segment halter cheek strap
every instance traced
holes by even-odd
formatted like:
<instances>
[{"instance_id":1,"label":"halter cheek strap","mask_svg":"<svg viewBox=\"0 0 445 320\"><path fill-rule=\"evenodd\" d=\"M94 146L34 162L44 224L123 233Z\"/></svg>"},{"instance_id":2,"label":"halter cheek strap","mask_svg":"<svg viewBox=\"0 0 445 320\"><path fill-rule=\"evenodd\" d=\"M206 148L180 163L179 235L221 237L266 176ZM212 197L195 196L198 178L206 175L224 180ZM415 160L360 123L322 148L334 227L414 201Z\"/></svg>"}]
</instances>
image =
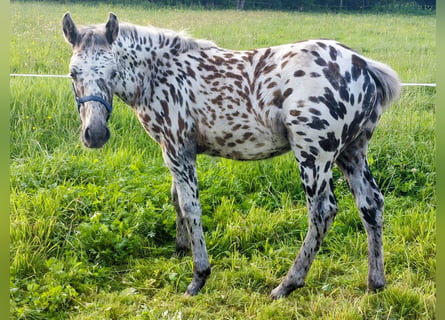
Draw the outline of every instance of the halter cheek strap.
<instances>
[{"instance_id":1,"label":"halter cheek strap","mask_svg":"<svg viewBox=\"0 0 445 320\"><path fill-rule=\"evenodd\" d=\"M112 110L112 104L111 104L102 98L98 96L92 96L94 95L82 97L80 98L78 97L73 82L72 87L74 94L75 100L77 104L78 111L80 114L80 108L83 102L84 103L89 101L93 101L100 102L105 107L108 112L107 119L108 120L111 114Z\"/></svg>"}]
</instances>

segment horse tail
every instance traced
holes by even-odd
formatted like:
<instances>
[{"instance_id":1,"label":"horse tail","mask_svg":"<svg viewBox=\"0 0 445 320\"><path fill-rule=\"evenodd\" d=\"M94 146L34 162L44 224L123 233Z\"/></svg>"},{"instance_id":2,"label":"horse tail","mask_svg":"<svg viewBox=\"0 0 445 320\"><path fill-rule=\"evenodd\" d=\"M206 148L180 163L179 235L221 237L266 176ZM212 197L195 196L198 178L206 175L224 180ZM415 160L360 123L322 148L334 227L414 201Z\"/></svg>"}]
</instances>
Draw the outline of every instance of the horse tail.
<instances>
[{"instance_id":1,"label":"horse tail","mask_svg":"<svg viewBox=\"0 0 445 320\"><path fill-rule=\"evenodd\" d=\"M374 80L377 87L377 91L379 95L380 102L383 108L388 108L392 102L398 99L400 94L401 88L401 84L398 76L396 72L391 68L387 65L370 59L366 59L367 64L367 68L371 76Z\"/></svg>"}]
</instances>

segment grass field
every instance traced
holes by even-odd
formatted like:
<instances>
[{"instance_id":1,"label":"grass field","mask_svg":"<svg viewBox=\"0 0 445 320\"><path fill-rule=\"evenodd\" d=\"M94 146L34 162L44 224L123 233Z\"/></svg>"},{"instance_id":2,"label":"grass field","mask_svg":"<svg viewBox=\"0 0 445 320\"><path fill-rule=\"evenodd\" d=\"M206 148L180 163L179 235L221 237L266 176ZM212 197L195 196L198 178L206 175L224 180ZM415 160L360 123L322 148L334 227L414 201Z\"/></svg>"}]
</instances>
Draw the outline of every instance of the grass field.
<instances>
[{"instance_id":1,"label":"grass field","mask_svg":"<svg viewBox=\"0 0 445 320\"><path fill-rule=\"evenodd\" d=\"M11 78L10 162L11 206L10 250L10 302L12 319L400 319L434 319L435 303L436 206L435 141L435 88L415 87L404 88L400 100L383 117L371 143L369 157L372 170L385 196L385 266L388 285L381 293L366 292L367 258L366 236L346 184L337 170L335 176L339 213L311 269L305 287L278 301L271 301L268 295L286 273L297 253L307 228L305 201L296 164L291 154L260 162L238 162L199 155L198 165L204 225L213 272L201 294L190 299L182 295L192 276L192 257L178 258L174 252L175 212L170 200L170 176L163 164L158 146L146 135L129 108L117 100L110 123L112 138L102 150L88 150L80 145L79 121L68 79ZM61 32L61 17L68 9L77 23L104 23L110 10L122 20L179 30L186 29L196 37L211 39L221 46L234 49L249 49L314 38L334 38L372 58L388 63L398 72L403 82L435 82L435 16L329 14L272 12L208 11L121 6L11 2L11 73L67 74L71 51Z\"/></svg>"}]
</instances>

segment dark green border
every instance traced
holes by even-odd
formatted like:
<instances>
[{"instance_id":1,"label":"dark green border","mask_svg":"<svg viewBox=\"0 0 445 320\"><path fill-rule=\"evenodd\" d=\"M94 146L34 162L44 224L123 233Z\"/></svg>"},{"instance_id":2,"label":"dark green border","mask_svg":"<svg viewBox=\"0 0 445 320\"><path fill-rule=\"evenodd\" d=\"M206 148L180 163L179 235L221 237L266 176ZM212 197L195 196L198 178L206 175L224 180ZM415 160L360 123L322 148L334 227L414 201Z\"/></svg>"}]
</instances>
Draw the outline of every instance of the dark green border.
<instances>
[{"instance_id":1,"label":"dark green border","mask_svg":"<svg viewBox=\"0 0 445 320\"><path fill-rule=\"evenodd\" d=\"M0 301L0 319L9 319L9 212L9 151L9 87L9 40L10 32L9 1L1 0L0 5L0 86L0 220Z\"/></svg>"},{"instance_id":2,"label":"dark green border","mask_svg":"<svg viewBox=\"0 0 445 320\"><path fill-rule=\"evenodd\" d=\"M445 56L445 44L444 40L445 34L445 1L439 0L437 4L436 18L437 16L436 34L437 52L436 56L437 66L437 85L436 116L436 143L437 151L436 156L437 178L437 232L437 265L436 270L437 288L436 319L445 319L445 247L445 179L445 91L442 89L445 85L445 61L443 60Z\"/></svg>"}]
</instances>

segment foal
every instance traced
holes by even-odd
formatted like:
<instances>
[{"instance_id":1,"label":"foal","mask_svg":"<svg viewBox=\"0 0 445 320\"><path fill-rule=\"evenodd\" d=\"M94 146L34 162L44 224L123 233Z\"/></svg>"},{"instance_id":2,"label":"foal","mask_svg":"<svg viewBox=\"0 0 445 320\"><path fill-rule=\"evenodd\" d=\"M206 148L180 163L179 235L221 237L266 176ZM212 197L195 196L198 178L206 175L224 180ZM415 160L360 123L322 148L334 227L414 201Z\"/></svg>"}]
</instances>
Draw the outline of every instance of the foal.
<instances>
[{"instance_id":1,"label":"foal","mask_svg":"<svg viewBox=\"0 0 445 320\"><path fill-rule=\"evenodd\" d=\"M110 137L107 121L112 111L112 101L114 93L132 107L145 130L161 147L164 160L172 175L172 196L177 215L177 250L191 249L194 263L193 278L185 293L196 296L210 274L210 266L202 226L196 168L196 155L200 153L240 160L257 160L272 157L291 150L298 162L307 202L309 225L306 237L296 258L282 283L270 293L273 298L283 297L304 285L306 276L325 235L332 223L337 211L337 205L333 190L332 169L335 163L346 177L353 194L368 236L368 286L371 291L385 286L382 243L383 197L371 175L366 156L368 143L382 113L399 95L400 84L396 73L387 66L364 57L340 43L330 40L314 40L248 51L234 51L221 48L209 41L192 39L171 31L120 23L111 12L107 23L78 29L67 12L63 18L63 32L73 51L69 68L82 125L82 140L86 147L101 148Z\"/></svg>"}]
</instances>

